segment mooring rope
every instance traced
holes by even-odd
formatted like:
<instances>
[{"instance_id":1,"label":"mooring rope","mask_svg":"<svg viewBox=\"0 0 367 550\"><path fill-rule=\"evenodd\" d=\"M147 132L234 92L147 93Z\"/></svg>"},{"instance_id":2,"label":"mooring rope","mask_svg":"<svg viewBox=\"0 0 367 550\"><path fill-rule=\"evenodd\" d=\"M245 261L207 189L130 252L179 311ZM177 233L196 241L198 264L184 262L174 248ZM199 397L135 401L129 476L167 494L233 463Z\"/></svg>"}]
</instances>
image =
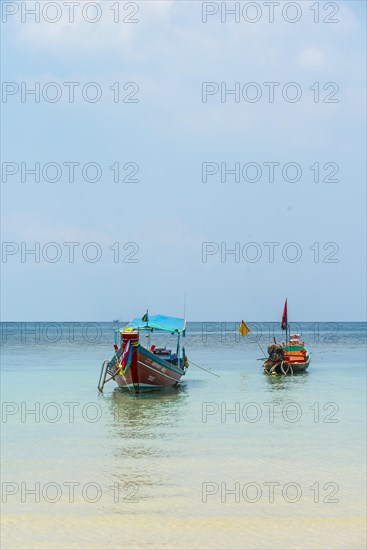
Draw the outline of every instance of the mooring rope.
<instances>
[{"instance_id":1,"label":"mooring rope","mask_svg":"<svg viewBox=\"0 0 367 550\"><path fill-rule=\"evenodd\" d=\"M284 376L290 374L291 376L295 373L293 373L293 369L290 363L289 363L284 360L278 362L273 364L269 370L267 367L268 366L264 366L265 371L269 374L273 374L275 372L278 367L280 367L281 372Z\"/></svg>"},{"instance_id":2,"label":"mooring rope","mask_svg":"<svg viewBox=\"0 0 367 550\"><path fill-rule=\"evenodd\" d=\"M195 363L190 359L189 361L189 365L191 365L191 364L208 373L214 376L219 377L221 376L217 374L208 370L201 366Z\"/></svg>"}]
</instances>

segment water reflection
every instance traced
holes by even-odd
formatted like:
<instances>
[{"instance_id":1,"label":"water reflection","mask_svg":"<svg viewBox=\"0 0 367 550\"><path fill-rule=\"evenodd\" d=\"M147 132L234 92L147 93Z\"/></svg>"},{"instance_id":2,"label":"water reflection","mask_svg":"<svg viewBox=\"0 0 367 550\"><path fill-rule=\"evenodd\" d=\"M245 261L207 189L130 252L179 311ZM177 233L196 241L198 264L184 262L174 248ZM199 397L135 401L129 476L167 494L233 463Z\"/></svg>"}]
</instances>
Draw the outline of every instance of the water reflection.
<instances>
[{"instance_id":1,"label":"water reflection","mask_svg":"<svg viewBox=\"0 0 367 550\"><path fill-rule=\"evenodd\" d=\"M309 374L306 370L305 372L296 374L292 376L270 375L263 373L263 376L266 380L270 387L272 392L278 390L283 391L287 391L294 388L296 386L304 385L307 381Z\"/></svg>"},{"instance_id":2,"label":"water reflection","mask_svg":"<svg viewBox=\"0 0 367 550\"><path fill-rule=\"evenodd\" d=\"M159 391L146 392L135 395L123 390L116 388L112 393L105 397L105 403L111 414L111 427L114 437L141 439L162 439L162 436L169 435L164 433L166 428L177 427L183 417L184 406L188 396L186 385L183 384L175 388Z\"/></svg>"},{"instance_id":3,"label":"water reflection","mask_svg":"<svg viewBox=\"0 0 367 550\"><path fill-rule=\"evenodd\" d=\"M183 426L186 418L189 396L186 385L182 383L179 387L160 391L142 393L135 396L124 390L117 388L110 394L102 398L104 406L108 412L110 420L107 427L109 434L109 439L112 444L108 461L108 468L111 481L125 487L128 484L136 484L140 504L146 505L150 502L154 503L159 495L175 492L175 480L177 476L177 461L180 457L177 443L180 438L180 430ZM116 507L116 513L120 513L120 508ZM133 514L136 510L129 509Z\"/></svg>"}]
</instances>

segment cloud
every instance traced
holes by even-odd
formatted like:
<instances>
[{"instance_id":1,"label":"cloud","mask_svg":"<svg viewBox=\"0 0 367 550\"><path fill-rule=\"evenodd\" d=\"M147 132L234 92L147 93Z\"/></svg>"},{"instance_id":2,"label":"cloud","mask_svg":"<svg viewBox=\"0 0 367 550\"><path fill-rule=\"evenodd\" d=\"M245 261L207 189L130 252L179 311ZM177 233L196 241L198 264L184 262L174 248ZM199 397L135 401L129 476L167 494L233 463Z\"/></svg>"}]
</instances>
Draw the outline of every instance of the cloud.
<instances>
[{"instance_id":1,"label":"cloud","mask_svg":"<svg viewBox=\"0 0 367 550\"><path fill-rule=\"evenodd\" d=\"M115 49L129 55L134 54L134 48L128 48L134 43L136 48L140 35L140 29L148 24L153 26L169 21L169 14L173 1L158 0L141 4L137 2L130 2L126 3L118 2L80 0L71 8L66 2L38 3L40 12L39 21L35 21L35 16L24 12L27 2L21 2L20 10L14 16L8 16L8 23L15 25L16 38L21 46L44 53L51 53L59 57L72 54L96 53ZM52 9L46 7L50 4L54 5ZM57 18L56 22L52 22L53 18ZM93 5L100 6L96 9Z\"/></svg>"},{"instance_id":2,"label":"cloud","mask_svg":"<svg viewBox=\"0 0 367 550\"><path fill-rule=\"evenodd\" d=\"M307 69L318 69L323 67L325 63L325 57L323 52L319 48L311 46L302 50L299 57L299 61L302 68Z\"/></svg>"},{"instance_id":3,"label":"cloud","mask_svg":"<svg viewBox=\"0 0 367 550\"><path fill-rule=\"evenodd\" d=\"M3 221L3 236L4 240L32 242L79 242L83 243L92 241L100 243L107 243L111 241L109 229L107 226L95 228L83 228L79 225L73 223L47 219L40 212L27 212L23 209L15 213L4 216Z\"/></svg>"},{"instance_id":4,"label":"cloud","mask_svg":"<svg viewBox=\"0 0 367 550\"><path fill-rule=\"evenodd\" d=\"M311 116L317 110L318 120L331 135L326 136L327 141L336 134L332 122L336 110L324 105L322 101L326 93L323 89L324 82L337 82L340 87L340 96L348 86L348 96L361 97L362 89L360 74L363 60L358 47L362 33L360 25L352 9L341 3L338 24L313 23L310 1L304 4L302 21L293 25L281 20L273 24L263 21L253 25L244 23L222 24L219 17L205 24L201 23L201 7L199 2L156 1L138 3L137 23L113 23L112 2L101 2L103 16L98 23L92 24L83 20L80 9L76 11L75 23L71 24L65 19L53 25L46 22L21 24L17 25L15 37L24 59L21 64L22 72L16 76L25 81L76 81L85 82L99 80L107 89L114 81L135 81L141 86L138 125L144 123L145 129L156 135L198 135L211 138L225 133L226 137L241 135L245 129L248 136L263 141L268 134L268 120L277 130L277 139L286 139L292 133L305 142L325 140L325 133L315 132ZM234 103L230 96L224 105L219 94L203 104L201 100L201 89L203 81L225 82L228 89L254 81L260 83L263 95L258 104L247 103L241 98L240 103ZM283 86L292 81L300 83L303 95L299 104L288 104L282 97ZM320 81L322 109L315 105L310 87L315 81ZM271 105L267 99L268 90L263 82L279 82L276 92L277 101ZM344 113L356 115L361 106L348 103Z\"/></svg>"}]
</instances>

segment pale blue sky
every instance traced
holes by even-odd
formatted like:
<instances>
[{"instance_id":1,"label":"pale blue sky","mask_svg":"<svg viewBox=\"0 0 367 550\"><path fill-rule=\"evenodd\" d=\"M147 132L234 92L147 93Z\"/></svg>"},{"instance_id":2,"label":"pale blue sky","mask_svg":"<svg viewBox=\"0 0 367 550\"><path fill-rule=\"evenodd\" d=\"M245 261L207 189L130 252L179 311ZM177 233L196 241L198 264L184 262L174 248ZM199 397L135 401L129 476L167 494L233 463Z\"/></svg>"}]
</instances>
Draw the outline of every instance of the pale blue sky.
<instances>
[{"instance_id":1,"label":"pale blue sky","mask_svg":"<svg viewBox=\"0 0 367 550\"><path fill-rule=\"evenodd\" d=\"M58 263L36 262L30 257L22 264L20 252L2 262L2 320L92 320L127 319L146 311L181 315L184 289L187 297L186 313L189 320L224 319L277 320L287 295L294 320L363 320L365 315L365 209L364 2L339 2L338 24L313 23L312 2L299 2L303 15L298 23L289 24L276 15L274 24L268 23L266 14L258 23L221 23L218 14L202 24L202 3L181 1L139 2L138 24L113 23L112 2L104 1L100 23L84 23L77 10L75 23L68 23L66 11L58 23L21 21L19 12L3 24L2 50L3 82L60 83L64 94L58 103L21 101L19 92L2 104L3 124L2 162L29 163L99 162L104 174L96 184L83 181L78 171L75 183L68 182L65 171L59 183L20 181L19 173L2 182L2 241L18 243L59 243L64 254ZM222 181L217 176L201 182L202 163L269 162L297 162L304 172L300 182L290 183L279 177L271 184L265 176L257 183ZM304 93L298 103L285 102L278 91L272 104L264 98L256 103L228 101L222 104L219 94L201 102L202 82L226 82L230 89L236 81L242 84L272 82L297 82ZM202 242L226 243L229 249L256 241L264 254L256 264L230 257L222 264L219 253L202 262ZM64 82L98 82L104 94L100 103L86 103L77 91L75 104L68 103ZM138 103L114 103L109 86L118 81L139 83ZM117 162L139 164L138 184L114 183L108 167ZM138 263L114 263L110 246L116 241L139 243ZM309 165L336 162L340 167L338 183L314 183ZM339 84L338 103L315 103L309 87L319 81L321 89L328 81ZM98 264L83 261L80 248L88 242L98 242L103 254ZM286 262L279 251L288 242L297 242L303 251L299 263ZM337 263L324 263L324 243L338 243ZM73 263L69 263L64 242L81 242ZM273 264L267 260L265 242L280 242ZM320 242L321 261L315 264L310 246Z\"/></svg>"}]
</instances>

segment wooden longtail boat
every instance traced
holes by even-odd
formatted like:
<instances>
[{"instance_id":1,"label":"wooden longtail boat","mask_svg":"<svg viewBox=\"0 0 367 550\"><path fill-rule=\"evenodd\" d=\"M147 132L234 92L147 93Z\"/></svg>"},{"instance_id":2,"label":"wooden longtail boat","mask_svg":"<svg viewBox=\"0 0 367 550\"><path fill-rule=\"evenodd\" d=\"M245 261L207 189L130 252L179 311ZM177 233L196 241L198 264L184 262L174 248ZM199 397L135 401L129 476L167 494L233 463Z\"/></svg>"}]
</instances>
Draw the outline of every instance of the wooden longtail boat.
<instances>
[{"instance_id":1,"label":"wooden longtail boat","mask_svg":"<svg viewBox=\"0 0 367 550\"><path fill-rule=\"evenodd\" d=\"M309 367L310 361L310 353L300 340L300 335L296 334L290 335L290 326L288 323L287 300L285 302L282 316L281 329L286 331L286 341L281 344L277 344L274 337L274 343L270 344L267 349L269 356L263 364L264 371L268 374L283 374L283 375L300 373L305 371Z\"/></svg>"},{"instance_id":2,"label":"wooden longtail boat","mask_svg":"<svg viewBox=\"0 0 367 550\"><path fill-rule=\"evenodd\" d=\"M105 383L111 380L115 380L119 387L135 392L154 390L178 386L181 377L185 375L188 365L184 347L180 348L180 338L185 336L185 329L186 323L185 319L159 315L148 316L148 312L141 318L135 318L120 330L116 331L114 345L115 355L109 360L103 362L98 387L102 392ZM150 345L150 337L154 330L167 332L177 335L177 344L176 351L172 353L170 349ZM149 349L143 346L140 337L142 332L147 332Z\"/></svg>"},{"instance_id":3,"label":"wooden longtail boat","mask_svg":"<svg viewBox=\"0 0 367 550\"><path fill-rule=\"evenodd\" d=\"M310 354L304 344L300 339L299 335L290 335L289 341L281 345L275 343L268 346L269 357L263 364L263 368L267 374L294 374L304 372L309 367L310 361Z\"/></svg>"}]
</instances>

